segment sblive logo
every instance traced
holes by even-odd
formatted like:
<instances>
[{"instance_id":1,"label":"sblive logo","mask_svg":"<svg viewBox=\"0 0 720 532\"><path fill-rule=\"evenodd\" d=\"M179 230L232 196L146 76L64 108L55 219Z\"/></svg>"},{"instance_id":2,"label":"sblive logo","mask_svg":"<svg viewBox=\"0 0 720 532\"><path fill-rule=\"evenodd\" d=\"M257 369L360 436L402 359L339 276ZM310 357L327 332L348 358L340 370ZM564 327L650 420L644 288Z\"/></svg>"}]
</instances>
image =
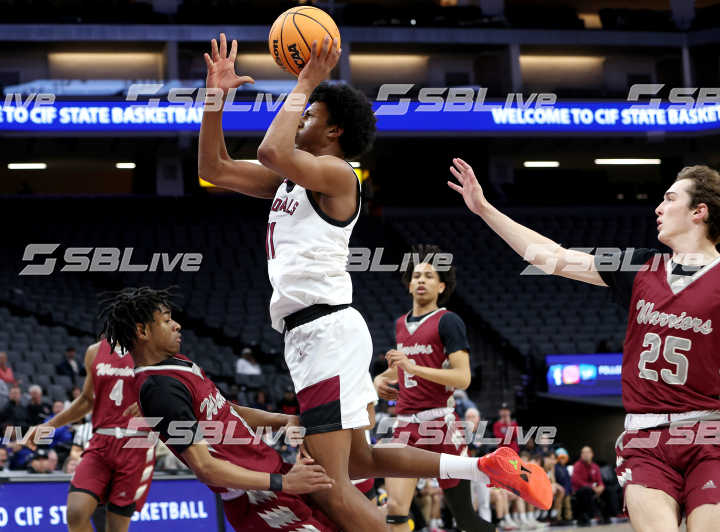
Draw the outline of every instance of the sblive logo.
<instances>
[{"instance_id":1,"label":"sblive logo","mask_svg":"<svg viewBox=\"0 0 720 532\"><path fill-rule=\"evenodd\" d=\"M179 267L180 271L187 272L198 272L204 256L200 253L153 253L148 263L132 263L132 259L134 248L96 247L67 247L62 257L64 263L59 272L134 272L159 271L170 272ZM55 271L57 260L53 255L61 244L28 244L24 251L22 262L44 262L26 265L18 274L22 276L26 275L45 276L50 275Z\"/></svg>"}]
</instances>

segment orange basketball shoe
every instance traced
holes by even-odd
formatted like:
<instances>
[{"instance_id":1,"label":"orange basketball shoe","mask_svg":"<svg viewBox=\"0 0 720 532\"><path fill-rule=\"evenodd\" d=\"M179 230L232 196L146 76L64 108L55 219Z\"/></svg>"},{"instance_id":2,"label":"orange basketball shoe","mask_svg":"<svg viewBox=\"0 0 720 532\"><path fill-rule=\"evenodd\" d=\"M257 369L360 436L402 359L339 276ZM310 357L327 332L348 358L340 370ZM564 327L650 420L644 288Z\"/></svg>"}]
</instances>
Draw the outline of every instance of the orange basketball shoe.
<instances>
[{"instance_id":1,"label":"orange basketball shoe","mask_svg":"<svg viewBox=\"0 0 720 532\"><path fill-rule=\"evenodd\" d=\"M508 447L501 447L492 453L483 456L478 459L478 468L490 478L491 482L488 486L496 486L512 492L537 508L547 510L551 508L553 499L551 482L544 470L537 464L524 462L514 450Z\"/></svg>"}]
</instances>

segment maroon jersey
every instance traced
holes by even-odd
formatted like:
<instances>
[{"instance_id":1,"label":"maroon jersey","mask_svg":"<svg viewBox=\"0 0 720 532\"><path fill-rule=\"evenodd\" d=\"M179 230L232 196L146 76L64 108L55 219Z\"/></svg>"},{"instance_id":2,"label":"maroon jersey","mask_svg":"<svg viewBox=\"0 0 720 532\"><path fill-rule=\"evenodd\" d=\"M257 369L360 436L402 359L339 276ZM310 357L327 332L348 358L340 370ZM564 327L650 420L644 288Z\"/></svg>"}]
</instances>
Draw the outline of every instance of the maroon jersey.
<instances>
[{"instance_id":1,"label":"maroon jersey","mask_svg":"<svg viewBox=\"0 0 720 532\"><path fill-rule=\"evenodd\" d=\"M667 269L672 263L651 250L636 250L632 256L632 264L644 264L645 270L631 273L601 272L602 278L627 305L629 294L629 313L627 330L623 350L622 383L624 407L630 413L673 413L720 409L720 333L713 328L720 324L720 263L716 262L700 271L673 289L671 285L671 277L680 277Z\"/></svg>"},{"instance_id":2,"label":"maroon jersey","mask_svg":"<svg viewBox=\"0 0 720 532\"><path fill-rule=\"evenodd\" d=\"M402 352L417 365L434 368L446 368L450 367L447 355L459 350L469 350L464 323L457 315L443 308L440 308L424 316L414 317L409 313L398 318L396 322L396 338L397 350ZM446 407L454 389L415 376L398 368L398 379L399 393L396 412L403 415L415 413L426 410Z\"/></svg>"},{"instance_id":3,"label":"maroon jersey","mask_svg":"<svg viewBox=\"0 0 720 532\"><path fill-rule=\"evenodd\" d=\"M146 417L163 419L153 428L159 432L161 438L181 461L181 453L193 443L206 439L209 444L209 450L214 457L254 471L277 473L283 471L283 463L280 455L261 440L234 409L200 367L182 355L176 355L156 365L137 368L135 385L139 395L141 410ZM181 428L174 429L169 425L171 421L184 422ZM187 439L189 425L195 434L192 442ZM210 486L213 491L223 492L226 488Z\"/></svg>"},{"instance_id":4,"label":"maroon jersey","mask_svg":"<svg viewBox=\"0 0 720 532\"><path fill-rule=\"evenodd\" d=\"M110 343L103 339L100 343L96 357L90 370L92 374L95 399L92 414L92 423L94 431L101 428L127 427L131 417L122 415L126 408L137 402L137 395L134 383L134 363L130 354L121 355L111 349Z\"/></svg>"}]
</instances>

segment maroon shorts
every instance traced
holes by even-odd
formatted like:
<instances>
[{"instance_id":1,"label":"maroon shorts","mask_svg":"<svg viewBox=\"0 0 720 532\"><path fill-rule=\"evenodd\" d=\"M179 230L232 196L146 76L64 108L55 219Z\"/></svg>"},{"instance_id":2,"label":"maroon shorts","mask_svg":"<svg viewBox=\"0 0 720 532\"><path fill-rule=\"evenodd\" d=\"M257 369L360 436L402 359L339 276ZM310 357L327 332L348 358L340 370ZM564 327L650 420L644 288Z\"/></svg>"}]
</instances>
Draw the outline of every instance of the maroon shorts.
<instances>
[{"instance_id":1,"label":"maroon shorts","mask_svg":"<svg viewBox=\"0 0 720 532\"><path fill-rule=\"evenodd\" d=\"M398 441L414 447L438 453L444 453L458 456L467 454L467 446L465 436L457 425L459 418L455 413L455 425L449 426L442 417L423 423L413 423L405 425L400 423L394 428L393 438ZM439 484L442 489L447 489L455 487L459 484L460 479L438 479Z\"/></svg>"},{"instance_id":2,"label":"maroon shorts","mask_svg":"<svg viewBox=\"0 0 720 532\"><path fill-rule=\"evenodd\" d=\"M278 492L260 491L251 491L241 496L224 502L224 511L228 521L237 532L273 531L278 532L339 532L339 528L321 511L309 497Z\"/></svg>"},{"instance_id":3,"label":"maroon shorts","mask_svg":"<svg viewBox=\"0 0 720 532\"><path fill-rule=\"evenodd\" d=\"M86 492L95 497L99 503L108 505L108 510L124 515L131 516L134 511L139 511L143 506L148 494L155 462L154 446L148 449L138 448L123 448L129 438L116 438L108 435L94 434L87 449L82 453L82 457L72 477L70 491Z\"/></svg>"},{"instance_id":4,"label":"maroon shorts","mask_svg":"<svg viewBox=\"0 0 720 532\"><path fill-rule=\"evenodd\" d=\"M616 470L621 486L634 484L663 491L677 501L685 515L689 515L694 509L702 505L720 503L720 421L705 421L682 425L644 430L626 432L621 435L616 446L617 462Z\"/></svg>"}]
</instances>

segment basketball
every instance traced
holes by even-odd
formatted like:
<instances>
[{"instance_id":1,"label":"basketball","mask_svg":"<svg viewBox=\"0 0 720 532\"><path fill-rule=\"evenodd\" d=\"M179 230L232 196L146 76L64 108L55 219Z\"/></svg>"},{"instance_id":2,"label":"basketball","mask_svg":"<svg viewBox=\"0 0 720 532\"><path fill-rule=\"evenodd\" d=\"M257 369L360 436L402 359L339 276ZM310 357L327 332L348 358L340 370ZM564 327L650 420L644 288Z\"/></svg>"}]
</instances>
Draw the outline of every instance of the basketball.
<instances>
[{"instance_id":1,"label":"basketball","mask_svg":"<svg viewBox=\"0 0 720 532\"><path fill-rule=\"evenodd\" d=\"M270 52L278 65L285 70L297 76L310 58L311 48L313 41L318 41L318 47L322 47L323 39L328 35L336 41L336 46L340 47L340 33L332 17L324 11L318 8L310 6L302 6L290 9L281 14L275 21L270 30L268 42Z\"/></svg>"}]
</instances>

